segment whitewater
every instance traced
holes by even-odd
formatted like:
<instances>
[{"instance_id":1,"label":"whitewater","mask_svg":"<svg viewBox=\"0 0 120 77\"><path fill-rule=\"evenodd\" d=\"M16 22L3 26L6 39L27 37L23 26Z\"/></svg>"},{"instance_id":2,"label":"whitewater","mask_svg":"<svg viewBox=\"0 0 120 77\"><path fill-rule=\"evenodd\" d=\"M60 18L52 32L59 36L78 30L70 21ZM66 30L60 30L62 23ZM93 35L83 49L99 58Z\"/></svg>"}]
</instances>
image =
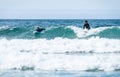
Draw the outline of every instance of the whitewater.
<instances>
[{"instance_id":1,"label":"whitewater","mask_svg":"<svg viewBox=\"0 0 120 77\"><path fill-rule=\"evenodd\" d=\"M91 25L91 30L84 30L83 31L82 26L77 25L79 24L78 20L37 20L37 22L34 20L23 20L25 21L15 20L9 21L5 20L1 20L0 25L0 69L1 71L6 71L9 73L10 69L12 71L33 71L32 73L36 71L46 72L51 74L51 72L68 73L73 73L86 72L89 74L88 72L115 72L119 72L120 70L120 29L119 22L117 25L113 24L111 26L107 25L103 26L99 26L93 22L96 21L99 23L103 22L103 20L94 20L90 20L93 25ZM35 34L34 31L35 31L36 23L41 25L43 23L46 30L40 33ZM108 22L109 21L111 24L112 20L105 20L104 20L104 22ZM91 74L96 76L98 75L96 74ZM62 26L61 23L65 23ZM80 22L83 20L79 20ZM69 23L73 22L73 24ZM37 23L40 22L42 23Z\"/></svg>"}]
</instances>

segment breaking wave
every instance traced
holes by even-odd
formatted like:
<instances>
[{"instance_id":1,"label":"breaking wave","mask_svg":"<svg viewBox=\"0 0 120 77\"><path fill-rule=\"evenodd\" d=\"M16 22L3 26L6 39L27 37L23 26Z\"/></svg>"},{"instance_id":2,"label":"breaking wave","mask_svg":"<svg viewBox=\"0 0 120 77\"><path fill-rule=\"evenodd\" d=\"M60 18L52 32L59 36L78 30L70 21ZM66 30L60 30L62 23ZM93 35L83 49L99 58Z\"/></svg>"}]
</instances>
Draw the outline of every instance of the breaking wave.
<instances>
[{"instance_id":1,"label":"breaking wave","mask_svg":"<svg viewBox=\"0 0 120 77\"><path fill-rule=\"evenodd\" d=\"M73 26L67 26L65 27L50 27L46 28L46 30L40 33L33 33L35 32L34 27L1 27L0 30L0 37L2 38L15 39L13 38L22 39L31 39L42 38L51 39L58 38L58 37L71 39L80 38L89 38L94 36L97 37L103 38L116 39L120 39L120 27L104 27L92 28L92 29L88 31L89 30L84 30L81 28Z\"/></svg>"}]
</instances>

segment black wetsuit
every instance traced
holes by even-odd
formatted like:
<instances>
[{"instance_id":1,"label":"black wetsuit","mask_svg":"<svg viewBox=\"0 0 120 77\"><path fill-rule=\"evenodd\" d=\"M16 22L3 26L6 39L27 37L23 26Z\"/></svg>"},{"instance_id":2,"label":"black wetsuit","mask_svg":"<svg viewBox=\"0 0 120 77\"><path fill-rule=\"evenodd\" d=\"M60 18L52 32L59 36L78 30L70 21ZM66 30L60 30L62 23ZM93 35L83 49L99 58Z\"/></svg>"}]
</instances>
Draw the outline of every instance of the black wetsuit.
<instances>
[{"instance_id":1,"label":"black wetsuit","mask_svg":"<svg viewBox=\"0 0 120 77\"><path fill-rule=\"evenodd\" d=\"M36 31L38 32L40 32L46 29L43 28L37 28Z\"/></svg>"},{"instance_id":2,"label":"black wetsuit","mask_svg":"<svg viewBox=\"0 0 120 77\"><path fill-rule=\"evenodd\" d=\"M90 28L90 27L88 23L85 23L83 29L85 29L85 28L89 30Z\"/></svg>"}]
</instances>

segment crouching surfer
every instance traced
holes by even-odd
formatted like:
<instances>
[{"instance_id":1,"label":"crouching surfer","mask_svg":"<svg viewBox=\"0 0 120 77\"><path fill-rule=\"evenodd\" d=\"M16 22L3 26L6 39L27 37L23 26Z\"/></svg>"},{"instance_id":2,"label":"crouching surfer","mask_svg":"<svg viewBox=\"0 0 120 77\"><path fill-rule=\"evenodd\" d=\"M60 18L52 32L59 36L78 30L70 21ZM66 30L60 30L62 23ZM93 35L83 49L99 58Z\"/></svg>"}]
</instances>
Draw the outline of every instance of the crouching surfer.
<instances>
[{"instance_id":1,"label":"crouching surfer","mask_svg":"<svg viewBox=\"0 0 120 77\"><path fill-rule=\"evenodd\" d=\"M90 30L90 26L87 20L86 19L83 27L83 29L85 29Z\"/></svg>"}]
</instances>

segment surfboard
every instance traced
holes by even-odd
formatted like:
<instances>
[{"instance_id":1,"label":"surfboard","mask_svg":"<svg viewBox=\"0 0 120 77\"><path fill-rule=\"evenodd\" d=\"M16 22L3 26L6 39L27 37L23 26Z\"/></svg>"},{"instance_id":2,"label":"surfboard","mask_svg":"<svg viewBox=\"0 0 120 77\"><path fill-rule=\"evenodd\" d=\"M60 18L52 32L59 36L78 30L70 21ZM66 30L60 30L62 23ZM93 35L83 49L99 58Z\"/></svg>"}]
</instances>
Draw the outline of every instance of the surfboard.
<instances>
[{"instance_id":1,"label":"surfboard","mask_svg":"<svg viewBox=\"0 0 120 77\"><path fill-rule=\"evenodd\" d=\"M34 31L33 30L33 34L36 34L40 32Z\"/></svg>"}]
</instances>

